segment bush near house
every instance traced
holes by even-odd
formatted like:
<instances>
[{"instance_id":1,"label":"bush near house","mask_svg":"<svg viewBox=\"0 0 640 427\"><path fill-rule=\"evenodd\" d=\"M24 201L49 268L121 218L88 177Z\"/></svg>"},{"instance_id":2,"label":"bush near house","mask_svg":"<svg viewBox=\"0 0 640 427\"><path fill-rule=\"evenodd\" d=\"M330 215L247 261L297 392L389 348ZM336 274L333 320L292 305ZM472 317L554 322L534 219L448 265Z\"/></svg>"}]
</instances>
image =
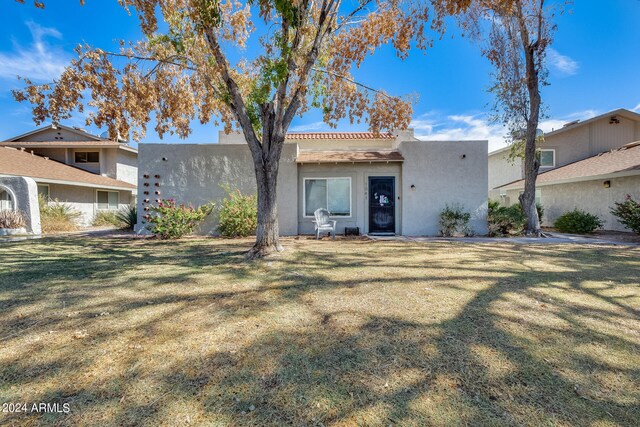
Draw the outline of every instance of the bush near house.
<instances>
[{"instance_id":1,"label":"bush near house","mask_svg":"<svg viewBox=\"0 0 640 427\"><path fill-rule=\"evenodd\" d=\"M640 234L640 203L632 199L631 195L627 195L624 202L616 202L614 208L611 208L611 213L618 218L619 222L629 229L638 234Z\"/></svg>"},{"instance_id":2,"label":"bush near house","mask_svg":"<svg viewBox=\"0 0 640 427\"><path fill-rule=\"evenodd\" d=\"M451 237L458 233L462 233L466 236L471 236L473 233L468 224L472 215L461 207L456 205L452 206L446 205L445 209L442 210L440 214L440 218L439 222L441 235L445 237Z\"/></svg>"},{"instance_id":3,"label":"bush near house","mask_svg":"<svg viewBox=\"0 0 640 427\"><path fill-rule=\"evenodd\" d=\"M97 213L92 223L93 226L114 226L120 229L127 230L132 230L137 222L137 209L133 204L128 206L124 207L117 211L101 211Z\"/></svg>"},{"instance_id":4,"label":"bush near house","mask_svg":"<svg viewBox=\"0 0 640 427\"><path fill-rule=\"evenodd\" d=\"M93 220L92 225L95 226L114 226L119 227L120 225L118 220L116 217L116 211L98 211Z\"/></svg>"},{"instance_id":5,"label":"bush near house","mask_svg":"<svg viewBox=\"0 0 640 427\"><path fill-rule=\"evenodd\" d=\"M536 207L539 219L539 222L542 223L544 214L544 208L542 204L540 203L536 203ZM518 206L520 206L519 204Z\"/></svg>"},{"instance_id":6,"label":"bush near house","mask_svg":"<svg viewBox=\"0 0 640 427\"><path fill-rule=\"evenodd\" d=\"M489 200L488 205L488 227L490 236L505 236L511 234L518 234L522 232L526 222L526 216L520 204L515 204L509 207L501 206L499 202L494 200ZM544 213L544 207L538 202L536 206L540 222L542 222Z\"/></svg>"},{"instance_id":7,"label":"bush near house","mask_svg":"<svg viewBox=\"0 0 640 427\"><path fill-rule=\"evenodd\" d=\"M226 189L227 193L227 197L222 202L218 214L219 223L218 227L218 231L222 236L229 237L244 237L255 234L257 223L257 200L255 195L244 195L238 190L232 190Z\"/></svg>"},{"instance_id":8,"label":"bush near house","mask_svg":"<svg viewBox=\"0 0 640 427\"><path fill-rule=\"evenodd\" d=\"M488 207L488 224L489 236L503 236L520 233L523 229L526 221L526 218L520 205L518 204L507 207L505 206L501 206L498 201L489 200Z\"/></svg>"},{"instance_id":9,"label":"bush near house","mask_svg":"<svg viewBox=\"0 0 640 427\"><path fill-rule=\"evenodd\" d=\"M149 223L147 227L153 234L162 239L176 239L193 233L200 222L206 218L214 210L214 204L208 204L195 208L191 205L177 204L174 199L166 199L159 202L157 206L150 207L152 212L147 219Z\"/></svg>"},{"instance_id":10,"label":"bush near house","mask_svg":"<svg viewBox=\"0 0 640 427\"><path fill-rule=\"evenodd\" d=\"M25 227L26 223L23 215L20 211L6 210L0 210L0 228L11 229L16 229Z\"/></svg>"},{"instance_id":11,"label":"bush near house","mask_svg":"<svg viewBox=\"0 0 640 427\"><path fill-rule=\"evenodd\" d=\"M566 213L559 217L555 222L554 226L558 231L562 232L580 234L590 233L603 226L602 220L597 216L575 208L574 210Z\"/></svg>"},{"instance_id":12,"label":"bush near house","mask_svg":"<svg viewBox=\"0 0 640 427\"><path fill-rule=\"evenodd\" d=\"M61 202L56 199L52 201L47 200L43 196L39 195L39 199L40 215L42 231L45 233L72 231L77 230L77 222L81 215L79 212L66 203Z\"/></svg>"}]
</instances>

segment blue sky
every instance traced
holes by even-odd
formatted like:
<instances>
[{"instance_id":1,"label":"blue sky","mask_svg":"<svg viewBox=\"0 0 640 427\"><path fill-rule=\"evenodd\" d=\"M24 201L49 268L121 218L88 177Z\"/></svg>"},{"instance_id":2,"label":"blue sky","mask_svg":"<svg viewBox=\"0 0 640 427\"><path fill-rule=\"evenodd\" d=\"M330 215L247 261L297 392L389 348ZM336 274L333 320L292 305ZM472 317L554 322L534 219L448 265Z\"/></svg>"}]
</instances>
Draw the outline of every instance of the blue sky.
<instances>
[{"instance_id":1,"label":"blue sky","mask_svg":"<svg viewBox=\"0 0 640 427\"><path fill-rule=\"evenodd\" d=\"M540 126L545 131L560 127L565 122L577 119L585 119L616 108L626 108L640 112L640 32L637 25L640 20L640 0L578 0L569 13L559 17L555 42L549 54L550 86L544 89L543 96L549 117ZM489 139L491 151L504 145L502 126L488 122L488 110L493 98L485 91L490 83L491 66L480 56L478 46L450 32L425 53L415 51L404 61L397 59L391 49L381 49L355 74L359 81L394 94L417 94L419 98L416 105L412 124L417 135L424 139ZM14 78L18 74L40 81L50 81L73 56L73 47L85 41L93 46L114 49L116 39L138 39L140 35L135 17L128 16L115 0L86 0L86 7L81 7L74 0L48 0L46 10L35 9L31 4L21 5L10 0L4 0L0 8L4 26L0 34L0 138L4 139L33 129L29 105L15 103L9 91L22 85ZM322 123L319 112L311 111L293 122L291 131L330 130ZM216 142L218 130L211 124L203 126L196 122L189 142L197 143ZM346 121L338 128L343 131L364 130L366 125L352 126ZM84 118L79 115L63 124L84 127ZM160 142L156 134L149 133L143 142ZM163 142L179 142L178 137L166 135ZM91 132L100 133L100 129L88 128Z\"/></svg>"}]
</instances>

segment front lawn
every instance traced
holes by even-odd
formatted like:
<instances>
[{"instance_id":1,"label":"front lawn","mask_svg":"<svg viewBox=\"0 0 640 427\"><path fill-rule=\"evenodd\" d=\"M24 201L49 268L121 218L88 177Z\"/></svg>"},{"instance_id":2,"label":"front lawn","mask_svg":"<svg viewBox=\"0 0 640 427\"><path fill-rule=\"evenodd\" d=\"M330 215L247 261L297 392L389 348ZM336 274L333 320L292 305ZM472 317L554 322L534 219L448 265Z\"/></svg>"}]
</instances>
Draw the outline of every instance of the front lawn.
<instances>
[{"instance_id":1,"label":"front lawn","mask_svg":"<svg viewBox=\"0 0 640 427\"><path fill-rule=\"evenodd\" d=\"M251 240L194 239L175 242L126 239L72 237L0 244L0 403L68 403L69 413L0 413L0 425L148 425L275 426L576 425L637 425L640 415L640 248L579 246L523 246L508 244L424 243L285 239L286 253L260 262L242 262Z\"/></svg>"}]
</instances>

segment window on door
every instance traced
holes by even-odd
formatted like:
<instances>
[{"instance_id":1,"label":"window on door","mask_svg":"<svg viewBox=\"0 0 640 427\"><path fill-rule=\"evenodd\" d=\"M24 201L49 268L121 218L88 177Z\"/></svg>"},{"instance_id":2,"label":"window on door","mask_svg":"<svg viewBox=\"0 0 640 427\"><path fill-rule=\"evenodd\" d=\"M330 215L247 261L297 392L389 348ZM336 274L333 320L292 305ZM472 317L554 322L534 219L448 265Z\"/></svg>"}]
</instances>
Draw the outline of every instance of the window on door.
<instances>
[{"instance_id":1,"label":"window on door","mask_svg":"<svg viewBox=\"0 0 640 427\"><path fill-rule=\"evenodd\" d=\"M75 163L99 163L99 152L75 152Z\"/></svg>"},{"instance_id":2,"label":"window on door","mask_svg":"<svg viewBox=\"0 0 640 427\"><path fill-rule=\"evenodd\" d=\"M105 191L97 191L97 200L98 210L118 210L119 196L119 192Z\"/></svg>"},{"instance_id":3,"label":"window on door","mask_svg":"<svg viewBox=\"0 0 640 427\"><path fill-rule=\"evenodd\" d=\"M327 209L331 216L351 217L351 178L306 178L304 181L304 217L313 217L316 210L322 208Z\"/></svg>"}]
</instances>

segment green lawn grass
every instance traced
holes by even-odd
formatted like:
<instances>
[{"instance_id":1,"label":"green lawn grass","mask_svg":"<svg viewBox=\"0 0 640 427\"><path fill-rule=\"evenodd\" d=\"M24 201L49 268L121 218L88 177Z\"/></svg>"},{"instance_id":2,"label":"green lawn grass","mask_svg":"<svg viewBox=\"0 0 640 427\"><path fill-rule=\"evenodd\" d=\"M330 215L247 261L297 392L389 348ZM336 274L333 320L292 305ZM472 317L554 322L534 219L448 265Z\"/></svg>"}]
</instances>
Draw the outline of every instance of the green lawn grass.
<instances>
[{"instance_id":1,"label":"green lawn grass","mask_svg":"<svg viewBox=\"0 0 640 427\"><path fill-rule=\"evenodd\" d=\"M428 243L285 239L285 253L257 262L244 262L243 254L250 246L250 240L192 239L174 242L147 240L70 237L0 244L0 403L68 403L69 414L0 413L0 424L113 426L136 425L282 426L569 425L637 425L640 418L640 249L627 247Z\"/></svg>"}]
</instances>

